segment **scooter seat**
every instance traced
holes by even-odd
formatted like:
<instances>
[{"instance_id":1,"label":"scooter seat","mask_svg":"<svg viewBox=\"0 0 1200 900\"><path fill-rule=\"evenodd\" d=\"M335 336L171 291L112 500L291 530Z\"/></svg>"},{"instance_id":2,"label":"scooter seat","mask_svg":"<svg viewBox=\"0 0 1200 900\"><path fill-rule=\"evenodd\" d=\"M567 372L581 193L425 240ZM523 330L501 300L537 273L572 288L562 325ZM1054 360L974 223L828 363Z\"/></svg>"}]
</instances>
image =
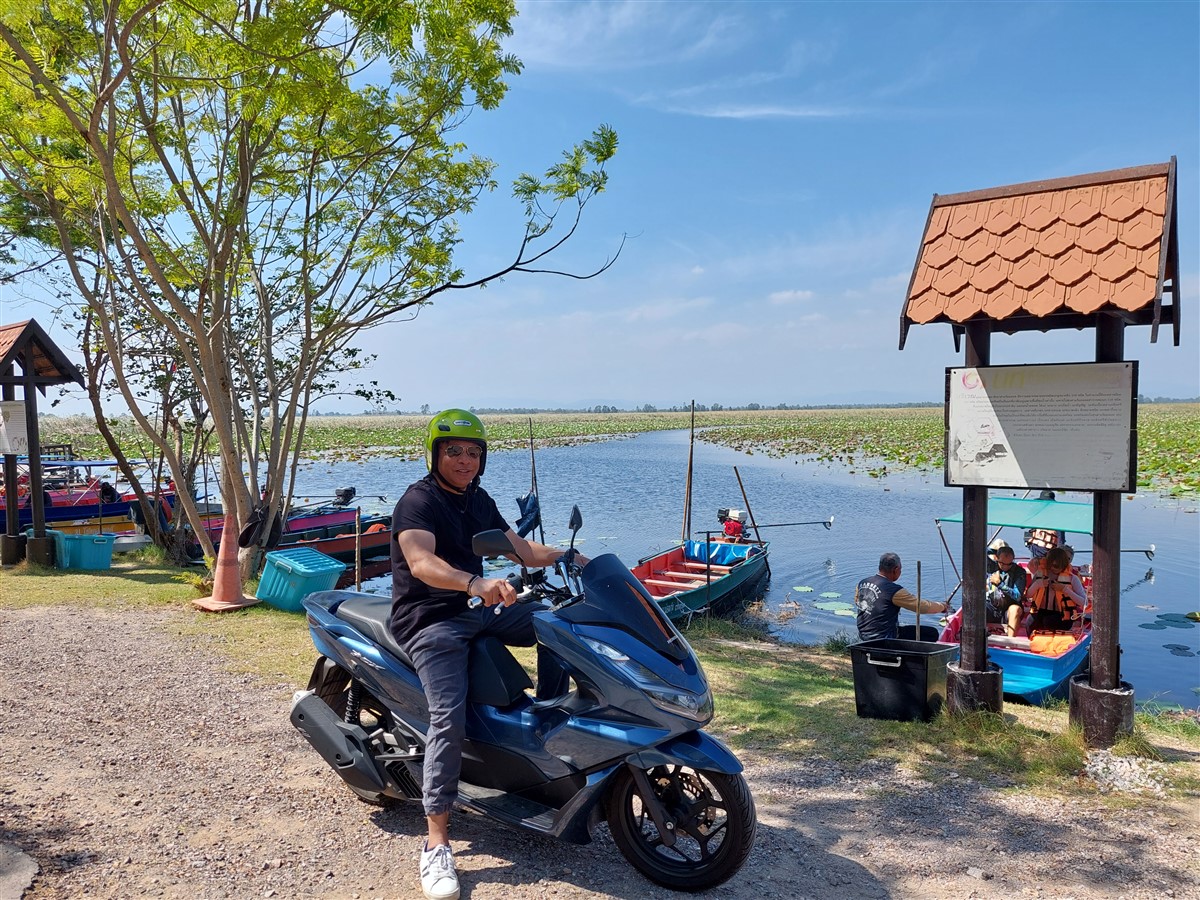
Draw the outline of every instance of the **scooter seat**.
<instances>
[{"instance_id":1,"label":"scooter seat","mask_svg":"<svg viewBox=\"0 0 1200 900\"><path fill-rule=\"evenodd\" d=\"M533 682L501 640L492 635L472 640L468 658L469 700L504 709L527 698L524 690L533 688ZM335 616L359 631L411 669L416 668L409 656L397 642L388 627L391 605L390 598L376 595L356 594L337 604Z\"/></svg>"},{"instance_id":2,"label":"scooter seat","mask_svg":"<svg viewBox=\"0 0 1200 900\"><path fill-rule=\"evenodd\" d=\"M410 668L414 666L408 655L398 643L388 627L388 621L391 610L391 599L385 596L361 594L345 600L337 606L335 615L366 635Z\"/></svg>"}]
</instances>

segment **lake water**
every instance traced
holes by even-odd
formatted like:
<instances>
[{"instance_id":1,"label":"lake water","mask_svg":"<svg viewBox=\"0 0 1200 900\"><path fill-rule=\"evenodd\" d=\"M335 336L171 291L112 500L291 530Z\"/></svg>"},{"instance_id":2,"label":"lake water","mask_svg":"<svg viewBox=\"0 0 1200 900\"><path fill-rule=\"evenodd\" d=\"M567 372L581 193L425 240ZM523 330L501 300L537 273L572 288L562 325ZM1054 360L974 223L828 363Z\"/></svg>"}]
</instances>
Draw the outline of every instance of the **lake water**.
<instances>
[{"instance_id":1,"label":"lake water","mask_svg":"<svg viewBox=\"0 0 1200 900\"><path fill-rule=\"evenodd\" d=\"M763 601L771 630L784 641L815 644L840 631L855 635L854 619L814 607L823 592L850 602L857 580L875 573L881 551L899 552L905 565L901 584L916 593L919 562L922 596L944 599L959 582L940 540L934 518L961 511L961 490L944 487L941 471L921 474L906 471L871 478L865 465L854 471L802 458L770 459L696 441L693 471L692 533L699 538L705 529L721 530L715 514L719 507L745 508L733 466L738 468L755 520L761 525L836 518L832 529L810 526L764 529L761 535L771 541L771 583ZM536 450L536 461L546 543L565 541L571 504L578 504L585 518L578 545L589 556L613 551L629 565L681 538L689 433L656 432L623 439ZM1196 707L1200 702L1200 626L1160 617L1200 609L1200 517L1197 503L1140 494L1122 505L1123 548L1157 548L1152 562L1139 552L1121 554L1121 613L1122 677L1134 686L1138 701ZM314 496L332 495L334 488L355 485L360 495L383 495L386 500L365 499L364 511L389 511L408 484L425 474L424 462L379 458L362 461L306 464L298 482ZM530 488L530 459L527 451L490 452L484 484L511 523L519 517L515 499ZM956 561L961 558L961 530L949 522L941 528ZM1090 562L1090 536L1070 535L1079 563ZM1022 534L1007 528L1000 535L1022 550ZM1090 495L1060 494L1059 499L1090 502ZM368 588L387 592L390 581L382 578ZM914 622L914 614L904 611L901 622Z\"/></svg>"}]
</instances>

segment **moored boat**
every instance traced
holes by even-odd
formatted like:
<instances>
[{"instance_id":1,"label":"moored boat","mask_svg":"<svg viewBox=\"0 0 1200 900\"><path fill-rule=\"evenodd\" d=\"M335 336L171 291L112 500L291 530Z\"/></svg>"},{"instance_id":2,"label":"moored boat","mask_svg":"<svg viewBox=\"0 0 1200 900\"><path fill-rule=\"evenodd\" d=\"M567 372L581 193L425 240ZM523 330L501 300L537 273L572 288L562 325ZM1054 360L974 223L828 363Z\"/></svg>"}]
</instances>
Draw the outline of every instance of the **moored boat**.
<instances>
[{"instance_id":1,"label":"moored boat","mask_svg":"<svg viewBox=\"0 0 1200 900\"><path fill-rule=\"evenodd\" d=\"M324 503L315 506L298 509L288 515L283 533L284 539L288 536L329 527L339 527L352 526L358 509L353 506L346 506L336 503ZM204 525L215 545L219 544L224 525L223 518L213 518Z\"/></svg>"},{"instance_id":2,"label":"moored boat","mask_svg":"<svg viewBox=\"0 0 1200 900\"><path fill-rule=\"evenodd\" d=\"M701 612L709 612L719 615L732 611L756 596L767 574L768 542L729 542L712 539L699 541L690 540L670 549L642 559L630 570L669 618L679 620Z\"/></svg>"},{"instance_id":3,"label":"moored boat","mask_svg":"<svg viewBox=\"0 0 1200 900\"><path fill-rule=\"evenodd\" d=\"M693 540L691 525L693 454L695 437L695 407L693 402L681 541L671 548L643 558L629 570L672 621L686 620L697 613L728 614L757 596L769 571L769 542L747 539L745 529L749 513L725 508L718 509L717 518L722 528L721 536L715 537L713 532L705 532L705 540Z\"/></svg>"},{"instance_id":4,"label":"moored boat","mask_svg":"<svg viewBox=\"0 0 1200 900\"><path fill-rule=\"evenodd\" d=\"M1039 706L1052 698L1062 699L1067 696L1071 678L1086 669L1092 636L1090 613L1091 605L1091 581L1087 567L1073 566L1075 574L1080 575L1088 597L1088 605L1070 630L1006 636L1003 624L988 624L987 651L990 661L1002 669L1003 695ZM988 502L988 524L995 527L1036 528L1067 533L1092 534L1092 504L1050 500L1015 498L990 498ZM961 608L948 618L938 640L944 643L959 643L963 613ZM939 518L936 522L962 522L961 512ZM1028 560L1018 560L1027 569Z\"/></svg>"},{"instance_id":5,"label":"moored boat","mask_svg":"<svg viewBox=\"0 0 1200 900\"><path fill-rule=\"evenodd\" d=\"M277 549L299 546L309 547L341 561L353 564L357 555L364 559L388 554L390 549L391 515L375 515L361 518L360 524L361 532L356 535L354 521L301 531L284 532Z\"/></svg>"},{"instance_id":6,"label":"moored boat","mask_svg":"<svg viewBox=\"0 0 1200 900\"><path fill-rule=\"evenodd\" d=\"M356 495L355 488L338 489L335 500L297 508L289 512L281 527L277 517L273 531L266 545L268 550L297 545L301 541L319 541L350 533L349 561L354 561L353 538L354 524L360 513L358 506L351 503ZM265 505L255 510L250 521L244 527L240 542L245 547L257 541L261 535L257 534L265 525ZM213 542L215 548L219 548L224 528L223 515L206 519L205 528ZM189 551L193 558L199 559L200 545L196 541ZM338 551L338 558L345 560L343 555L345 548L331 543ZM369 517L364 531L377 521L378 517ZM322 552L326 552L325 547L309 544ZM246 532L255 532L255 536L247 537Z\"/></svg>"},{"instance_id":7,"label":"moored boat","mask_svg":"<svg viewBox=\"0 0 1200 900\"><path fill-rule=\"evenodd\" d=\"M47 528L59 529L59 524L94 519L116 522L130 519L129 506L139 502L135 491L121 492L108 482L101 482L98 487L47 489L44 493L43 510ZM21 530L33 525L33 509L26 494L19 499L18 521ZM44 468L55 469L68 466L79 467L106 465L109 461L76 460L68 463L48 462L43 464ZM175 504L175 491L169 488L160 488L157 493L170 509ZM0 509L3 509L3 497L0 495Z\"/></svg>"}]
</instances>

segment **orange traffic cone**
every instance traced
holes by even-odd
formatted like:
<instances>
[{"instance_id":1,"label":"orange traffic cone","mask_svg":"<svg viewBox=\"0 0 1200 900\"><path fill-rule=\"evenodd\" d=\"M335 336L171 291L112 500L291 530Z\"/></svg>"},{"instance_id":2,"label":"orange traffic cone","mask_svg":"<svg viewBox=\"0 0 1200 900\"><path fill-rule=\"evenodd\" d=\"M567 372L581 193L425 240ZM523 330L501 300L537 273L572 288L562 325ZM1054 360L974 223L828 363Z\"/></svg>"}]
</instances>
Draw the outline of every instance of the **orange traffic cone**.
<instances>
[{"instance_id":1,"label":"orange traffic cone","mask_svg":"<svg viewBox=\"0 0 1200 900\"><path fill-rule=\"evenodd\" d=\"M218 612L237 610L256 604L260 601L255 597L245 597L242 592L237 542L235 538L236 522L232 513L227 512L225 516L214 576L213 595L192 601L195 606L205 611Z\"/></svg>"}]
</instances>

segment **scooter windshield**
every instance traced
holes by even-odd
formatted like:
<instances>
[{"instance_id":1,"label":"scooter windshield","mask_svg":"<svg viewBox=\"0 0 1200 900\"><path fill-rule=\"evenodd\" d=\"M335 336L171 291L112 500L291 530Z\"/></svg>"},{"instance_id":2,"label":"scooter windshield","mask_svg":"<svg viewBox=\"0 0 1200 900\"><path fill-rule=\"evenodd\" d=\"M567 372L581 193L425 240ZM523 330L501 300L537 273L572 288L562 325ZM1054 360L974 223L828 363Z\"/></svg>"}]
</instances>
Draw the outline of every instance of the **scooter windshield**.
<instances>
[{"instance_id":1,"label":"scooter windshield","mask_svg":"<svg viewBox=\"0 0 1200 900\"><path fill-rule=\"evenodd\" d=\"M559 616L574 624L612 627L625 631L662 654L681 662L689 656L690 650L680 634L649 594L616 555L604 554L591 559L581 575L585 599L556 610Z\"/></svg>"}]
</instances>

